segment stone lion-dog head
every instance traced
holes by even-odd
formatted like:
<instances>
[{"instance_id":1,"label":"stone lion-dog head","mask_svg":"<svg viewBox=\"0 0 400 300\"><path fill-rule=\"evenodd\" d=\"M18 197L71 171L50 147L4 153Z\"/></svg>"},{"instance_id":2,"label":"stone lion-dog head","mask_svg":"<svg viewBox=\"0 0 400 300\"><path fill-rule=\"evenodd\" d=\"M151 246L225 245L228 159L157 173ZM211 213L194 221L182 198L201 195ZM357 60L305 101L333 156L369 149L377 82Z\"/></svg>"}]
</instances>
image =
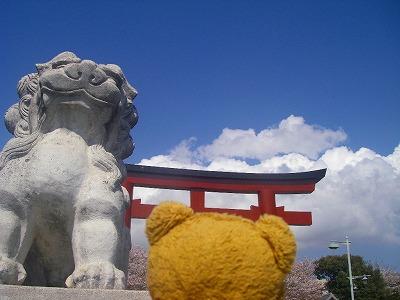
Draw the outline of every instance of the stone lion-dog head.
<instances>
[{"instance_id":1,"label":"stone lion-dog head","mask_svg":"<svg viewBox=\"0 0 400 300\"><path fill-rule=\"evenodd\" d=\"M4 149L0 163L0 167L4 166L10 159L24 155L29 151L32 145L42 132L56 126L69 126L73 124L46 124L59 120L59 116L70 112L66 108L72 104L77 104L83 107L105 125L106 136L102 144L106 150L110 152L120 159L124 159L132 155L134 144L130 135L130 129L134 127L138 119L137 110L133 104L133 100L137 94L136 90L129 84L119 66L112 64L97 64L89 60L82 60L71 52L63 52L46 63L36 65L38 72L29 74L21 78L17 87L20 100L7 111L5 121L7 129L19 139ZM71 111L76 114L76 109ZM51 113L51 120L48 118ZM63 105L65 109L60 109Z\"/></svg>"}]
</instances>

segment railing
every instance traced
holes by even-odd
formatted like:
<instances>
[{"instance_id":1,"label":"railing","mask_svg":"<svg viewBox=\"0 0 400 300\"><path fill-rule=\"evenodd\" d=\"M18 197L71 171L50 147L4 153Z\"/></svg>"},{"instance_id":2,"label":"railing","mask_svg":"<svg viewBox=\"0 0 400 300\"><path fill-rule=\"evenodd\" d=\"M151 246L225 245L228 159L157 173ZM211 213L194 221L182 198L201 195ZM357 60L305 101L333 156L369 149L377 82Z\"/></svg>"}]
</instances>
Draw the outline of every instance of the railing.
<instances>
[{"instance_id":1,"label":"railing","mask_svg":"<svg viewBox=\"0 0 400 300\"><path fill-rule=\"evenodd\" d=\"M247 173L221 172L154 167L138 165L126 165L128 176L123 185L127 188L131 199L131 206L126 215L126 223L129 227L131 218L146 219L156 205L142 204L140 199L133 199L134 187L140 187L185 190L190 191L190 207L196 212L214 212L235 214L255 221L263 214L273 214L281 217L290 225L308 226L312 224L312 217L311 212L293 211L285 211L284 206L276 207L275 194L307 194L313 192L315 188L315 184L325 176L326 169L307 172L271 174ZM258 195L258 206L251 205L248 210L243 209L205 208L205 192L241 193Z\"/></svg>"}]
</instances>

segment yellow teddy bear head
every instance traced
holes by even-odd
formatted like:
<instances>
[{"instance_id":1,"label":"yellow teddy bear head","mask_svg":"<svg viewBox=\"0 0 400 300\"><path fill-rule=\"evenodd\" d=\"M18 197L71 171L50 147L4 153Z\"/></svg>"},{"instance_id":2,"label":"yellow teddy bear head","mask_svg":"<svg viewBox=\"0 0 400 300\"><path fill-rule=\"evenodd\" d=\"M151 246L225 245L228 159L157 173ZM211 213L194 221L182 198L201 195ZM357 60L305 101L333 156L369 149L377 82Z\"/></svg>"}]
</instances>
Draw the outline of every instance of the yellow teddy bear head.
<instances>
[{"instance_id":1,"label":"yellow teddy bear head","mask_svg":"<svg viewBox=\"0 0 400 300\"><path fill-rule=\"evenodd\" d=\"M261 299L274 300L283 299L284 291L284 280L286 275L290 270L295 257L296 249L295 239L288 226L280 217L265 215L255 222L233 215L213 213L193 213L192 209L176 202L164 202L155 208L147 221L146 232L150 245L148 268L148 286L153 300L188 299Z\"/></svg>"}]
</instances>

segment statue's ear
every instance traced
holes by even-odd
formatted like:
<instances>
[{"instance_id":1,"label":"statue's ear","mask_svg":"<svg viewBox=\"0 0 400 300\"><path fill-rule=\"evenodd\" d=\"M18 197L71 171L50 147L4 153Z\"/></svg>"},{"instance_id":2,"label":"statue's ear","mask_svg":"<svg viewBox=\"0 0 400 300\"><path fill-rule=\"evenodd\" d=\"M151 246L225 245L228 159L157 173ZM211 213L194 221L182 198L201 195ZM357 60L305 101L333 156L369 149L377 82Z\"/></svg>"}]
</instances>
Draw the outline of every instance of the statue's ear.
<instances>
[{"instance_id":1,"label":"statue's ear","mask_svg":"<svg viewBox=\"0 0 400 300\"><path fill-rule=\"evenodd\" d=\"M19 111L19 104L17 103L13 105L6 111L5 116L5 125L7 129L10 133L14 135L15 129L17 124L21 118Z\"/></svg>"},{"instance_id":2,"label":"statue's ear","mask_svg":"<svg viewBox=\"0 0 400 300\"><path fill-rule=\"evenodd\" d=\"M270 215L263 215L255 223L261 234L264 239L267 240L271 247L274 254L275 259L278 266L284 273L290 272L291 267L294 261L296 253L296 244L294 236L289 227L282 218L276 216Z\"/></svg>"},{"instance_id":3,"label":"statue's ear","mask_svg":"<svg viewBox=\"0 0 400 300\"><path fill-rule=\"evenodd\" d=\"M180 203L174 202L163 202L153 209L153 210L146 222L146 234L148 238L150 245L153 245L171 230L171 229L185 221L188 218L193 215L193 210L190 208Z\"/></svg>"}]
</instances>

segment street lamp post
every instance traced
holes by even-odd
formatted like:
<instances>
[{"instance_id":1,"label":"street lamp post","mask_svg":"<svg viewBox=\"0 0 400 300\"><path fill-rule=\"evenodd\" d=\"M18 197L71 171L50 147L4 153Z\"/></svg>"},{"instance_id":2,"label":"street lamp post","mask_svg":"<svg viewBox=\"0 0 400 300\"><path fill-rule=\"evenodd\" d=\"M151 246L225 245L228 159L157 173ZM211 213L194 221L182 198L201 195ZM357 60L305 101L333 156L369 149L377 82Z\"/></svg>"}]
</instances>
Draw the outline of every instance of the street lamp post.
<instances>
[{"instance_id":1,"label":"street lamp post","mask_svg":"<svg viewBox=\"0 0 400 300\"><path fill-rule=\"evenodd\" d=\"M353 278L352 273L351 263L350 254L350 245L351 241L349 239L347 235L346 234L345 241L331 241L329 245L330 250L331 249L335 249L339 248L340 244L346 244L347 252L348 267L349 273L350 290L351 294L351 300L354 300Z\"/></svg>"}]
</instances>

